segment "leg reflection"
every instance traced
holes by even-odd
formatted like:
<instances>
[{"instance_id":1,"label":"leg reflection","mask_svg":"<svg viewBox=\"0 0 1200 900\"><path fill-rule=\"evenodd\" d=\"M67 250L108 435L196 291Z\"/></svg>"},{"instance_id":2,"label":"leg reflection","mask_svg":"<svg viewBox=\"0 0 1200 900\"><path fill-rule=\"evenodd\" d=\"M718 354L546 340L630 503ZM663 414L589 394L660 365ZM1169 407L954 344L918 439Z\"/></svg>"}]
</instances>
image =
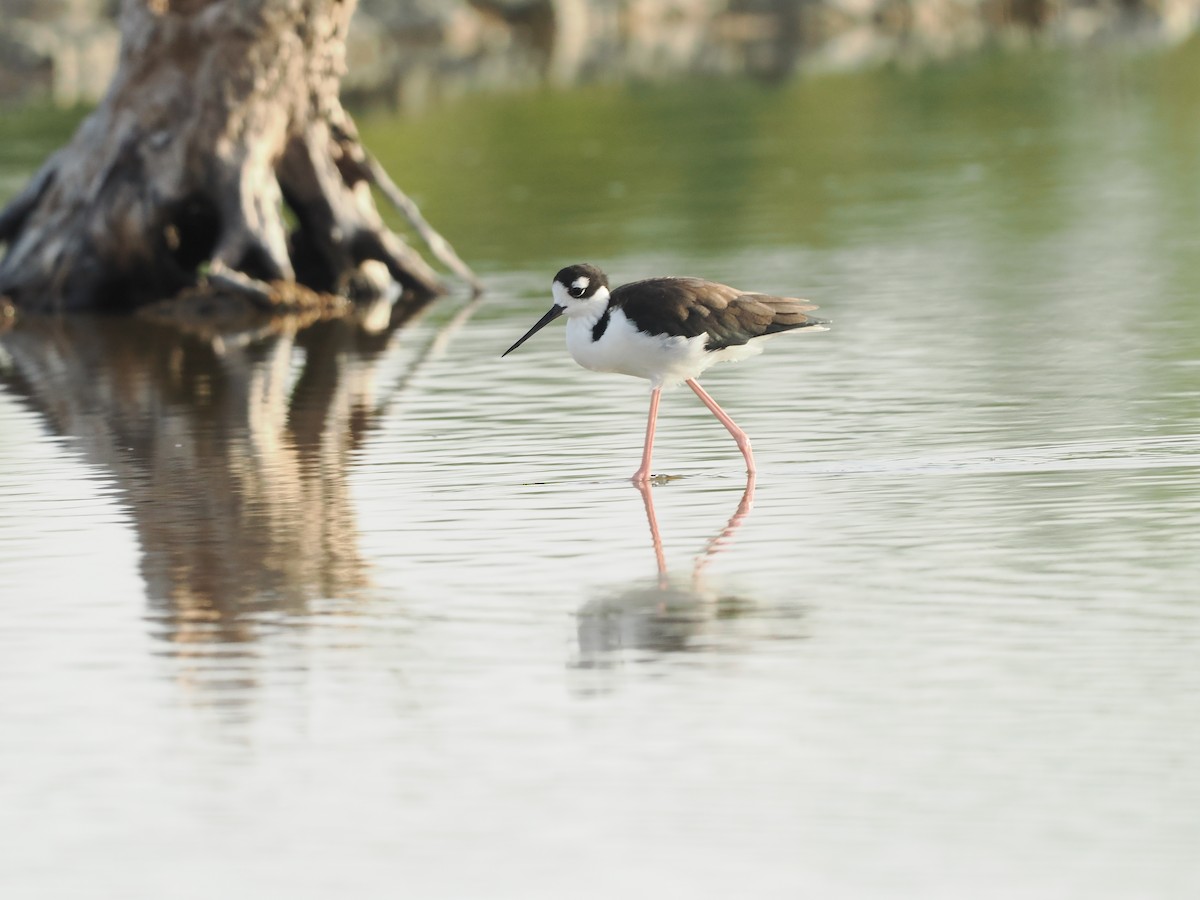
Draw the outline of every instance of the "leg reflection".
<instances>
[{"instance_id":1,"label":"leg reflection","mask_svg":"<svg viewBox=\"0 0 1200 900\"><path fill-rule=\"evenodd\" d=\"M696 558L693 568L692 578L694 587L702 576L702 572L713 556L725 549L731 541L735 533L743 524L753 506L755 487L755 474L749 473L739 505L723 529L708 541L703 550ZM651 534L652 544L657 566L659 586L663 588L667 586L669 575L661 536L653 503L653 488L649 482L634 483L642 497Z\"/></svg>"},{"instance_id":2,"label":"leg reflection","mask_svg":"<svg viewBox=\"0 0 1200 900\"><path fill-rule=\"evenodd\" d=\"M668 574L663 546L653 503L653 489L650 483L646 481L634 482L635 486L641 494L651 533L652 543L657 565L659 588L666 589L668 582Z\"/></svg>"},{"instance_id":3,"label":"leg reflection","mask_svg":"<svg viewBox=\"0 0 1200 900\"><path fill-rule=\"evenodd\" d=\"M705 586L701 576L711 557L726 547L751 510L754 496L754 476L749 476L738 506L722 530L709 540L695 560L690 579L681 584L671 584L662 539L653 502L653 489L649 483L637 483L646 512L657 569L656 582L648 584L642 580L590 601L580 610L578 626L579 654L574 664L578 668L611 668L617 660L614 654L634 650L656 654L693 649L704 632L712 627L714 621L728 617L721 607L734 598L720 598Z\"/></svg>"},{"instance_id":4,"label":"leg reflection","mask_svg":"<svg viewBox=\"0 0 1200 900\"><path fill-rule=\"evenodd\" d=\"M693 570L693 582L699 582L703 570L713 556L725 549L731 541L736 531L740 528L753 506L755 486L755 476L752 472L747 474L747 481L740 503L723 530L716 535L709 541L700 555L696 558Z\"/></svg>"}]
</instances>

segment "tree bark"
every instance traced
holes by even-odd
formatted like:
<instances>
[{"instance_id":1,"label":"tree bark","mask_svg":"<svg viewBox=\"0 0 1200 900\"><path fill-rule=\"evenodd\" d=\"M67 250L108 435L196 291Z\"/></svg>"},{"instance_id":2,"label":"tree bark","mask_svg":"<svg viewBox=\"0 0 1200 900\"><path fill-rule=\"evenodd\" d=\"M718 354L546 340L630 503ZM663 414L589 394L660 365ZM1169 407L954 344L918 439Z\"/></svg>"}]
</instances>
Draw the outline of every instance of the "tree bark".
<instances>
[{"instance_id":1,"label":"tree bark","mask_svg":"<svg viewBox=\"0 0 1200 900\"><path fill-rule=\"evenodd\" d=\"M83 123L69 145L53 155L0 216L0 240L9 244L0 266L0 292L20 308L36 310L127 309L174 294L214 274L227 286L296 281L318 292L344 293L366 263L377 260L407 292L428 297L444 290L438 274L382 221L370 188L382 170L361 145L353 122L338 100L347 29L357 0L123 0L120 21L123 40L119 70L102 103Z\"/></svg>"}]
</instances>

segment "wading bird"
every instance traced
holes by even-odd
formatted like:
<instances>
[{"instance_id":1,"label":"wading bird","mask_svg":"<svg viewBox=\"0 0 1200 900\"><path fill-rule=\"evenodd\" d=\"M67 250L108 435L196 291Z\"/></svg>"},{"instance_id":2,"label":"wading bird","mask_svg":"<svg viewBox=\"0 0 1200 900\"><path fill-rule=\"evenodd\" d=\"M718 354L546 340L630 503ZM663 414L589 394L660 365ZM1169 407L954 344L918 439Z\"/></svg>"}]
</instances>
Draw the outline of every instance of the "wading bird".
<instances>
[{"instance_id":1,"label":"wading bird","mask_svg":"<svg viewBox=\"0 0 1200 900\"><path fill-rule=\"evenodd\" d=\"M596 371L621 373L650 380L652 390L642 463L631 479L640 484L650 480L651 457L661 389L685 382L734 438L745 459L748 473L755 473L754 457L747 436L696 381L700 374L715 363L741 360L760 353L767 338L792 330L826 331L827 321L807 314L818 307L804 300L743 291L723 284L692 277L659 277L624 284L610 291L607 276L592 264L577 264L561 269L552 280L553 307L501 356L506 356L554 319L567 316L566 345L577 364Z\"/></svg>"}]
</instances>

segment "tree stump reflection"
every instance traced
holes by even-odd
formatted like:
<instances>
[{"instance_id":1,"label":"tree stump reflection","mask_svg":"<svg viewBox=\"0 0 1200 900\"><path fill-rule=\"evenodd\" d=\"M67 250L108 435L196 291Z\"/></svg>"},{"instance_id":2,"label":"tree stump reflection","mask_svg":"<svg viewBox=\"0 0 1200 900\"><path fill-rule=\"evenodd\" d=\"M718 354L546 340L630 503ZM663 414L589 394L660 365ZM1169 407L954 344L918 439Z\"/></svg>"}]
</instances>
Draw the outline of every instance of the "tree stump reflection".
<instances>
[{"instance_id":1,"label":"tree stump reflection","mask_svg":"<svg viewBox=\"0 0 1200 900\"><path fill-rule=\"evenodd\" d=\"M178 643L252 640L265 613L306 614L313 599L353 597L369 584L347 478L350 457L376 422L375 369L398 322L373 330L350 318L302 325L286 321L253 331L219 335L182 332L174 326L127 318L26 318L0 338L10 363L0 382L38 411L51 431L69 439L86 463L96 467L115 485L141 545L141 572L163 634Z\"/></svg>"}]
</instances>

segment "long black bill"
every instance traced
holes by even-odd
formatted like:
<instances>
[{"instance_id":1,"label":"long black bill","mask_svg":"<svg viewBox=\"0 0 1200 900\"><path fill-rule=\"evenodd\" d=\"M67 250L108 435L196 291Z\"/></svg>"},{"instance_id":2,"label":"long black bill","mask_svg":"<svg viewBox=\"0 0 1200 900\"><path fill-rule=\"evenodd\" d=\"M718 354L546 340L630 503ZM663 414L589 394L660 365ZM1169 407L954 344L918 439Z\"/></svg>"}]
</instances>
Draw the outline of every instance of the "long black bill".
<instances>
[{"instance_id":1,"label":"long black bill","mask_svg":"<svg viewBox=\"0 0 1200 900\"><path fill-rule=\"evenodd\" d=\"M550 309L531 329L502 354L502 358L516 349L534 334L546 325L563 314L564 307L555 304Z\"/></svg>"}]
</instances>

